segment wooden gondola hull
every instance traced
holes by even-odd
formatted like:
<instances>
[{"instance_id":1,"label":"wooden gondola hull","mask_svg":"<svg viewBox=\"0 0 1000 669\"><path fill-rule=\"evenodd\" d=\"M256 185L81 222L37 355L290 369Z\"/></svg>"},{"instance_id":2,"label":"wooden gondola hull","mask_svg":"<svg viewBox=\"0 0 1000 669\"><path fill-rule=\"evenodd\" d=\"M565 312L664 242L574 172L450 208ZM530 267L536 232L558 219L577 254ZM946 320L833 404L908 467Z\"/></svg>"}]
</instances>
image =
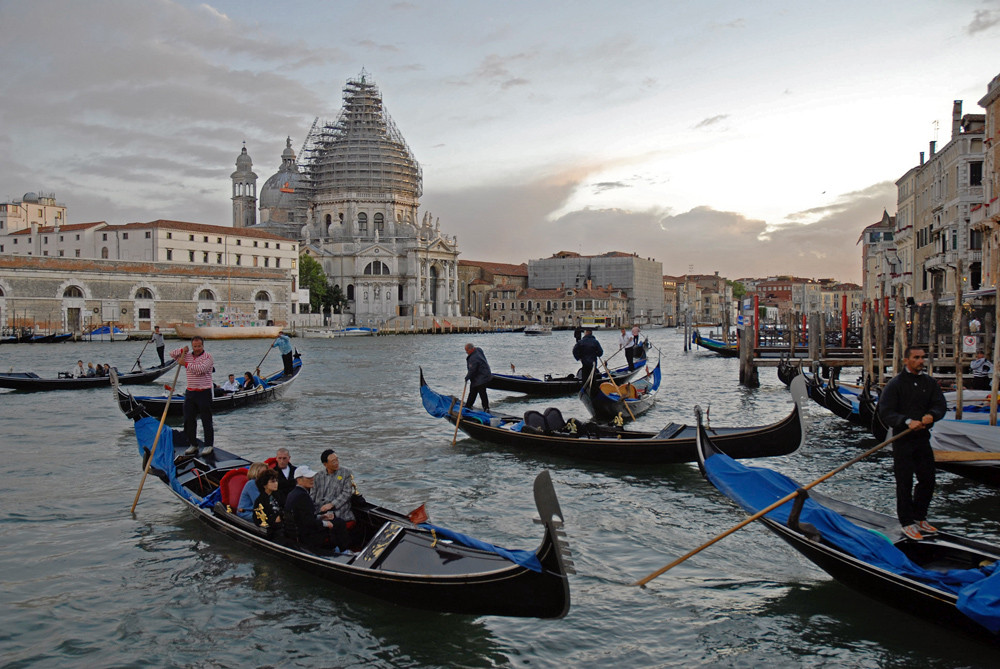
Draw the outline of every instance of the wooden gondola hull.
<instances>
[{"instance_id":1,"label":"wooden gondola hull","mask_svg":"<svg viewBox=\"0 0 1000 669\"><path fill-rule=\"evenodd\" d=\"M542 379L537 379L529 376L517 375L494 374L487 384L487 388L497 390L523 393L530 396L551 397L570 395L580 391L584 381L573 374L561 377L553 377L549 375ZM638 367L632 370L622 367L611 371L616 383L623 384L645 373L643 366L637 360ZM608 381L607 374L602 374L600 380Z\"/></svg>"},{"instance_id":2,"label":"wooden gondola hull","mask_svg":"<svg viewBox=\"0 0 1000 669\"><path fill-rule=\"evenodd\" d=\"M602 383L592 381L587 385L580 389L578 396L591 415L595 420L604 421L613 421L619 416L625 421L644 414L654 405L661 378L659 361L652 372L644 373L642 377L632 382L641 392L636 398L622 398L617 395L608 394L602 390Z\"/></svg>"},{"instance_id":3,"label":"wooden gondola hull","mask_svg":"<svg viewBox=\"0 0 1000 669\"><path fill-rule=\"evenodd\" d=\"M695 331L692 340L694 344L725 357L739 357L739 350L738 346L728 344L707 338L701 336L699 332Z\"/></svg>"},{"instance_id":4,"label":"wooden gondola hull","mask_svg":"<svg viewBox=\"0 0 1000 669\"><path fill-rule=\"evenodd\" d=\"M40 378L33 375L21 374L0 374L0 388L6 388L26 392L33 392L57 390L70 390L94 388L108 388L111 384L110 377L52 378ZM120 384L130 385L147 383L151 382L174 368L176 362L172 360L161 366L157 366L140 372L119 374L118 378Z\"/></svg>"},{"instance_id":5,"label":"wooden gondola hull","mask_svg":"<svg viewBox=\"0 0 1000 669\"><path fill-rule=\"evenodd\" d=\"M212 502L219 483L228 471L248 466L250 462L219 449L207 457L184 458L182 432L170 430L173 447L165 458L157 454L150 472L159 478L201 522L220 532L341 587L398 605L451 613L556 618L564 616L570 607L568 577L572 570L561 528L563 518L547 470L535 479L535 500L545 531L540 547L535 551L522 551L524 563L486 543L475 544L442 528L411 523L406 516L360 500L353 503L357 529L355 552L313 551L282 536L274 535L232 514L222 502ZM147 420L139 443L151 444L157 422L136 408L130 417ZM171 485L168 474L158 467L176 463L177 485L184 495ZM148 457L148 445L141 446L144 457ZM161 441L160 448L171 448Z\"/></svg>"},{"instance_id":6,"label":"wooden gondola hull","mask_svg":"<svg viewBox=\"0 0 1000 669\"><path fill-rule=\"evenodd\" d=\"M300 358L296 356L293 363L293 375L285 378L280 371L266 378L275 380L266 388L258 387L249 391L239 391L235 393L222 395L213 398L212 405L213 414L227 412L276 400L282 396L299 376L302 364ZM120 388L117 391L118 406L123 413L128 413L133 400L143 406L151 415L161 416L167 403L167 397L134 396ZM183 417L184 395L173 395L166 413L171 417Z\"/></svg>"}]
</instances>

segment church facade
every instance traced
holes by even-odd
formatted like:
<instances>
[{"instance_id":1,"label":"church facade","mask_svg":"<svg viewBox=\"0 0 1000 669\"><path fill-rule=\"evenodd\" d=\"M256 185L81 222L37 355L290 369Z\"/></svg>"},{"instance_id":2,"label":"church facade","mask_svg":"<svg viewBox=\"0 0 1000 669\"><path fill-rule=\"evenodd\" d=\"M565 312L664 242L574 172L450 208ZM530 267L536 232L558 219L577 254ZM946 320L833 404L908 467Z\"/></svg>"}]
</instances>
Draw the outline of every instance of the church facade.
<instances>
[{"instance_id":1,"label":"church facade","mask_svg":"<svg viewBox=\"0 0 1000 669\"><path fill-rule=\"evenodd\" d=\"M343 106L335 122L314 122L298 160L288 137L278 172L266 180L258 195L252 161L244 146L232 175L234 227L250 226L299 241L301 250L320 262L331 285L339 287L348 300L346 309L358 322L388 322L395 318L461 317L457 239L443 234L430 212L419 214L423 172L398 129L383 107L379 88L364 73L348 81L343 91Z\"/></svg>"}]
</instances>

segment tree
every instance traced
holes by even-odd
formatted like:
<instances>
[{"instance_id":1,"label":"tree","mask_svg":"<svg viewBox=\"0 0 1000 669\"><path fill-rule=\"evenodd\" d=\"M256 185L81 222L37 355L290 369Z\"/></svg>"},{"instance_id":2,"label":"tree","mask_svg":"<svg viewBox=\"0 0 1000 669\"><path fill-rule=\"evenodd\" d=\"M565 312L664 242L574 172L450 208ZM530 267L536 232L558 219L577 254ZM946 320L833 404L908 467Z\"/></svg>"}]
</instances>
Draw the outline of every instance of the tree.
<instances>
[{"instance_id":1,"label":"tree","mask_svg":"<svg viewBox=\"0 0 1000 669\"><path fill-rule=\"evenodd\" d=\"M741 300L747 293L746 288L741 282L735 281L727 280L727 283L732 287L733 299L737 301Z\"/></svg>"},{"instance_id":2,"label":"tree","mask_svg":"<svg viewBox=\"0 0 1000 669\"><path fill-rule=\"evenodd\" d=\"M307 288L310 292L310 311L322 313L324 306L328 306L330 302L330 288L325 274L320 263L307 254L299 257L299 285L303 288Z\"/></svg>"},{"instance_id":3,"label":"tree","mask_svg":"<svg viewBox=\"0 0 1000 669\"><path fill-rule=\"evenodd\" d=\"M347 299L339 285L333 286L328 295L329 305L334 313L338 314L342 313L342 309L347 303Z\"/></svg>"}]
</instances>

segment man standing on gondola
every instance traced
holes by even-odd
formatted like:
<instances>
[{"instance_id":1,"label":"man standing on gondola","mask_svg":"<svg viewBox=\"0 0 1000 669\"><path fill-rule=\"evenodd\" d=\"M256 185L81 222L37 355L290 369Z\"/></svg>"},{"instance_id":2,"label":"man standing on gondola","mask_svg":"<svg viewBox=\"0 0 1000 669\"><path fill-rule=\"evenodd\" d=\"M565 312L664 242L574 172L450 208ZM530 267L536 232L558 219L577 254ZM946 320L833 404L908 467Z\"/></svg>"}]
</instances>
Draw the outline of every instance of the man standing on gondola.
<instances>
[{"instance_id":1,"label":"man standing on gondola","mask_svg":"<svg viewBox=\"0 0 1000 669\"><path fill-rule=\"evenodd\" d=\"M286 335L283 330L279 332L275 341L272 345L272 348L277 347L281 353L283 362L283 375L290 377L293 373L293 348L287 333Z\"/></svg>"},{"instance_id":2,"label":"man standing on gondola","mask_svg":"<svg viewBox=\"0 0 1000 669\"><path fill-rule=\"evenodd\" d=\"M470 383L469 396L464 408L471 408L477 395L481 398L483 411L489 412L489 403L487 393L487 385L493 375L482 348L475 347L472 343L467 343L464 348L467 355L467 373L465 380Z\"/></svg>"},{"instance_id":3,"label":"man standing on gondola","mask_svg":"<svg viewBox=\"0 0 1000 669\"><path fill-rule=\"evenodd\" d=\"M154 331L151 337L153 343L160 360L160 366L162 367L165 363L164 353L165 347L164 339L159 327L160 326L155 326Z\"/></svg>"},{"instance_id":4,"label":"man standing on gondola","mask_svg":"<svg viewBox=\"0 0 1000 669\"><path fill-rule=\"evenodd\" d=\"M575 345L573 349L573 354L575 359L580 361L582 366L582 378L585 383L590 375L592 369L596 366L598 358L603 355L603 350L600 344L593 335L593 330L587 327L584 331L584 336Z\"/></svg>"},{"instance_id":5,"label":"man standing on gondola","mask_svg":"<svg viewBox=\"0 0 1000 669\"><path fill-rule=\"evenodd\" d=\"M183 407L184 423L184 433L189 445L184 455L193 455L198 452L196 439L197 433L197 418L200 413L203 428L204 446L200 453L201 457L213 453L214 439L213 416L212 408L214 359L204 348L204 339L196 335L191 341L190 352L187 346L175 350L170 353L171 357L186 369L186 389Z\"/></svg>"},{"instance_id":6,"label":"man standing on gondola","mask_svg":"<svg viewBox=\"0 0 1000 669\"><path fill-rule=\"evenodd\" d=\"M887 384L879 396L878 411L884 423L896 433L908 428L914 431L893 443L894 472L896 484L897 514L905 536L920 541L924 533L931 534L938 531L926 519L935 484L935 465L929 430L934 422L944 417L947 407L943 393L937 381L923 373L926 357L925 349L909 345L904 352L904 369ZM914 474L918 483L913 486Z\"/></svg>"}]
</instances>

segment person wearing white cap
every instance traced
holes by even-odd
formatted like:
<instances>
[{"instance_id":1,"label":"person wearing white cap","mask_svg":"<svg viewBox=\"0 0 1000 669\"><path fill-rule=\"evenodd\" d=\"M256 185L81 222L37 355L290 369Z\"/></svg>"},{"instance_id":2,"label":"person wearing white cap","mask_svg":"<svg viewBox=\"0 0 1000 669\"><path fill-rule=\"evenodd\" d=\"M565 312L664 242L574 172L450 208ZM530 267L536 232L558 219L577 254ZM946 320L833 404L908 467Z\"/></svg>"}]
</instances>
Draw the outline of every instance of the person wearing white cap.
<instances>
[{"instance_id":1,"label":"person wearing white cap","mask_svg":"<svg viewBox=\"0 0 1000 669\"><path fill-rule=\"evenodd\" d=\"M292 537L296 537L301 544L309 548L337 548L342 552L348 548L349 540L343 520L338 522L323 518L318 512L308 492L313 488L316 472L307 466L299 466L294 470L295 487L289 492L284 504L284 521L286 525L286 533Z\"/></svg>"}]
</instances>

